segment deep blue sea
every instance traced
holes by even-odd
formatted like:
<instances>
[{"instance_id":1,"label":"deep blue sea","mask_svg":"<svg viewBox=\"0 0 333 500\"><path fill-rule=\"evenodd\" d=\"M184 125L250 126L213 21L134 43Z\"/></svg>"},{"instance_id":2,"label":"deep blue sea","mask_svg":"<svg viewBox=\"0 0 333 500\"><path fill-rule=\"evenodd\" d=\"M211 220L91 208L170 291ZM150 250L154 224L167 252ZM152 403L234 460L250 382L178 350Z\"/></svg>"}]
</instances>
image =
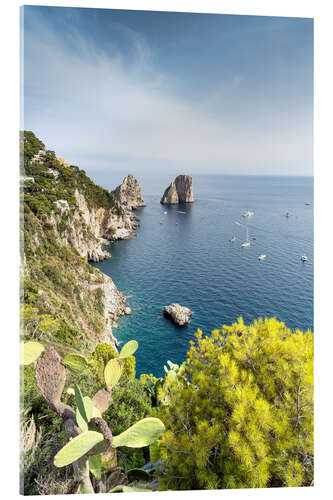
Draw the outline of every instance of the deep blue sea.
<instances>
[{"instance_id":1,"label":"deep blue sea","mask_svg":"<svg viewBox=\"0 0 333 500\"><path fill-rule=\"evenodd\" d=\"M169 182L145 179L144 183L139 179L147 207L136 211L140 218L140 225L135 239L113 242L109 248L112 258L95 265L112 278L118 288L127 296L133 315L120 318L114 333L120 343L136 338L140 344L136 354L138 375L144 372L163 376L163 366L167 360L178 363L184 360L191 340L199 327L208 335L211 330L236 321L241 315L247 323L260 316L275 316L290 328L313 329L313 179L297 177L256 177L200 175L193 177L195 203L175 206L162 206L159 199ZM162 307L175 301L193 310L191 324L179 328L163 316ZM239 247L246 237L247 225L251 244L247 249ZM254 211L253 217L243 219L241 215L244 210ZM258 261L259 254L267 254L266 261ZM304 263L299 259L304 253L309 260ZM228 240L233 234L237 239L233 243ZM292 214L288 219L284 214L288 211Z\"/></svg>"}]
</instances>

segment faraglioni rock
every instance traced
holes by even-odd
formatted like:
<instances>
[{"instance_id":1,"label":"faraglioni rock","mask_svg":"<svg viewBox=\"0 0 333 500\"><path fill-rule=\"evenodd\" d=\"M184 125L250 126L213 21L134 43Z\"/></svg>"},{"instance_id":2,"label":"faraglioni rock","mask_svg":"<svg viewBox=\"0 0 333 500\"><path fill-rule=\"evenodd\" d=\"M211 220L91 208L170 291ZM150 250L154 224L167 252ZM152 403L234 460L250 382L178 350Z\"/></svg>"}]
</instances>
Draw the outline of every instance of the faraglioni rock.
<instances>
[{"instance_id":1,"label":"faraglioni rock","mask_svg":"<svg viewBox=\"0 0 333 500\"><path fill-rule=\"evenodd\" d=\"M164 204L194 203L193 190L193 184L192 177L188 175L178 175L165 191L160 202Z\"/></svg>"},{"instance_id":2,"label":"faraglioni rock","mask_svg":"<svg viewBox=\"0 0 333 500\"><path fill-rule=\"evenodd\" d=\"M124 179L121 185L118 186L113 192L114 195L119 204L124 208L134 210L139 207L147 206L142 196L140 186L137 180L129 173Z\"/></svg>"},{"instance_id":3,"label":"faraglioni rock","mask_svg":"<svg viewBox=\"0 0 333 500\"><path fill-rule=\"evenodd\" d=\"M192 311L188 308L179 304L175 303L163 307L163 309L164 315L170 317L177 325L182 326L190 322Z\"/></svg>"}]
</instances>

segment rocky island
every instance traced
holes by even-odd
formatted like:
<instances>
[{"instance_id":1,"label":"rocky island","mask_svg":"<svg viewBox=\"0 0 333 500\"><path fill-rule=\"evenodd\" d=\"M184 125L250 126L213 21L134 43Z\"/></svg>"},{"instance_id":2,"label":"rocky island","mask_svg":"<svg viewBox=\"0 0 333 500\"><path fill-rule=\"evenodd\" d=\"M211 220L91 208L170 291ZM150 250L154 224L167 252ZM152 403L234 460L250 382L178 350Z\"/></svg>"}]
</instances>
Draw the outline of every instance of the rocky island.
<instances>
[{"instance_id":1,"label":"rocky island","mask_svg":"<svg viewBox=\"0 0 333 500\"><path fill-rule=\"evenodd\" d=\"M124 179L121 185L118 186L112 193L118 202L122 207L127 209L134 210L137 208L147 206L142 196L140 186L137 180L129 173Z\"/></svg>"},{"instance_id":2,"label":"rocky island","mask_svg":"<svg viewBox=\"0 0 333 500\"><path fill-rule=\"evenodd\" d=\"M192 311L188 308L176 303L173 303L168 306L164 306L163 311L165 316L166 316L170 317L173 321L175 323L180 326L182 326L190 322Z\"/></svg>"},{"instance_id":3,"label":"rocky island","mask_svg":"<svg viewBox=\"0 0 333 500\"><path fill-rule=\"evenodd\" d=\"M190 203L194 203L193 190L193 184L192 177L188 175L178 175L175 180L171 183L165 191L161 199L160 203L165 205L169 204Z\"/></svg>"}]
</instances>

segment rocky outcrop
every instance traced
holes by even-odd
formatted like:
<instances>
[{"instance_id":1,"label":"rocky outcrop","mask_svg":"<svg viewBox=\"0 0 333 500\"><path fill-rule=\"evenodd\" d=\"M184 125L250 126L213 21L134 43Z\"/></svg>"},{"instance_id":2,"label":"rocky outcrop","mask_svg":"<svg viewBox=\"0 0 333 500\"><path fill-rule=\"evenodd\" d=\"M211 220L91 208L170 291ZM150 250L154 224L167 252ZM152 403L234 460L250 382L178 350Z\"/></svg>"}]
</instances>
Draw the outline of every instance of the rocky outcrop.
<instances>
[{"instance_id":1,"label":"rocky outcrop","mask_svg":"<svg viewBox=\"0 0 333 500\"><path fill-rule=\"evenodd\" d=\"M57 236L57 241L59 245L74 246L81 256L86 257L89 261L97 262L111 257L110 253L102 247L109 244L110 240L127 239L135 236L135 230L138 226L138 218L130 209L121 209L117 210L102 208L89 208L85 197L81 192L76 189L74 195L77 208L72 212L66 200L58 200L54 202L55 210L47 219L47 222L52 225Z\"/></svg>"},{"instance_id":2,"label":"rocky outcrop","mask_svg":"<svg viewBox=\"0 0 333 500\"><path fill-rule=\"evenodd\" d=\"M178 175L176 178L165 191L160 202L164 204L194 203L193 190L193 184L192 177L188 175Z\"/></svg>"},{"instance_id":3,"label":"rocky outcrop","mask_svg":"<svg viewBox=\"0 0 333 500\"><path fill-rule=\"evenodd\" d=\"M120 206L126 209L132 210L137 208L146 206L146 205L142 196L140 186L137 180L129 173L124 179L121 185L120 185L112 192L115 198L118 202Z\"/></svg>"},{"instance_id":4,"label":"rocky outcrop","mask_svg":"<svg viewBox=\"0 0 333 500\"><path fill-rule=\"evenodd\" d=\"M118 290L111 278L103 273L100 274L103 280L102 284L88 286L90 291L100 288L102 292L101 296L104 313L104 328L98 335L95 343L105 342L110 343L117 347L118 345L117 339L113 336L112 327L116 326L116 322L118 318L126 313L126 298L124 294Z\"/></svg>"},{"instance_id":5,"label":"rocky outcrop","mask_svg":"<svg viewBox=\"0 0 333 500\"><path fill-rule=\"evenodd\" d=\"M164 306L163 311L165 316L166 316L170 317L173 321L175 323L180 326L182 326L190 322L192 311L188 308L176 303L173 303L168 306Z\"/></svg>"}]
</instances>

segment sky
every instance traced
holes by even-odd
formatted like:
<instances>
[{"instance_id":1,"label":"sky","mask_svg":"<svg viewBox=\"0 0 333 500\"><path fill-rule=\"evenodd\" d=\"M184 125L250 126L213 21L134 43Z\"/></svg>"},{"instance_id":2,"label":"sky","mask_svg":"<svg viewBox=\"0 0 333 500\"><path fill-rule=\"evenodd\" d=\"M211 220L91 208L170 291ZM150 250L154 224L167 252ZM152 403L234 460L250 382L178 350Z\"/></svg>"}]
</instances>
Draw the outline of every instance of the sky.
<instances>
[{"instance_id":1,"label":"sky","mask_svg":"<svg viewBox=\"0 0 333 500\"><path fill-rule=\"evenodd\" d=\"M92 176L111 171L136 175L144 172L164 175L169 173L252 175L312 175L313 145L313 19L115 10L75 8L26 6L22 8L22 128L32 131L52 150Z\"/></svg>"}]
</instances>

